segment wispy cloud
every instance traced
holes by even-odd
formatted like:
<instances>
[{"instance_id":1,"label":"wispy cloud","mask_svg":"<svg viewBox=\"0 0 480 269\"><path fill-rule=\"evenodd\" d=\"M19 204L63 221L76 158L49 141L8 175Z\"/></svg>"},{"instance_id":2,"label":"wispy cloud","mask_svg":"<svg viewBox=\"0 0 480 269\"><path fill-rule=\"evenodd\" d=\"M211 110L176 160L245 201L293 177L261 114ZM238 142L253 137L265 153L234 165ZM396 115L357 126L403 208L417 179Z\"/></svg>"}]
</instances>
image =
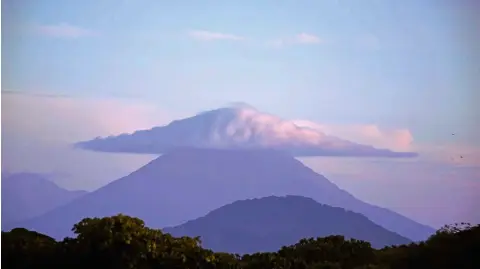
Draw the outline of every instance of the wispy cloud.
<instances>
[{"instance_id":1,"label":"wispy cloud","mask_svg":"<svg viewBox=\"0 0 480 269\"><path fill-rule=\"evenodd\" d=\"M276 39L269 42L268 41L268 45L275 47L283 47L291 45L318 45L326 42L324 40L318 36L313 34L303 32L293 36L285 38Z\"/></svg>"},{"instance_id":2,"label":"wispy cloud","mask_svg":"<svg viewBox=\"0 0 480 269\"><path fill-rule=\"evenodd\" d=\"M19 135L33 135L38 139L43 139L70 142L75 142L79 139L86 139L99 134L110 135L134 131L140 128L147 128L168 122L169 118L166 113L149 104L125 99L107 98L100 99L86 98L78 98L49 94L37 94L2 90L2 128L2 133L9 132ZM30 121L24 121L20 119L29 117ZM63 111L59 115L58 111Z\"/></svg>"},{"instance_id":3,"label":"wispy cloud","mask_svg":"<svg viewBox=\"0 0 480 269\"><path fill-rule=\"evenodd\" d=\"M328 135L336 136L358 143L371 145L380 148L388 148L397 151L414 151L422 153L417 159L425 161L465 167L475 167L480 169L480 148L473 145L459 144L425 144L425 142L420 144L415 142L412 132L407 128L386 128L373 124L349 124L345 125L337 124L321 124L304 120L296 120L291 121L298 126L306 127L323 132ZM480 179L480 174L476 177Z\"/></svg>"},{"instance_id":4,"label":"wispy cloud","mask_svg":"<svg viewBox=\"0 0 480 269\"><path fill-rule=\"evenodd\" d=\"M188 33L190 37L194 38L195 39L206 41L221 40L225 40L240 41L245 39L244 37L232 34L223 33L207 31L203 30L193 30Z\"/></svg>"},{"instance_id":5,"label":"wispy cloud","mask_svg":"<svg viewBox=\"0 0 480 269\"><path fill-rule=\"evenodd\" d=\"M319 44L323 42L318 36L312 34L304 33L300 33L294 37L294 43L303 44Z\"/></svg>"},{"instance_id":6,"label":"wispy cloud","mask_svg":"<svg viewBox=\"0 0 480 269\"><path fill-rule=\"evenodd\" d=\"M43 35L54 37L63 38L72 38L74 39L83 37L96 36L100 34L96 32L85 28L71 25L67 23L58 23L60 24L46 25L39 25L35 26L35 31Z\"/></svg>"},{"instance_id":7,"label":"wispy cloud","mask_svg":"<svg viewBox=\"0 0 480 269\"><path fill-rule=\"evenodd\" d=\"M306 127L326 133L328 135L334 135L352 141L363 144L366 144L381 148L387 148L399 151L411 151L415 149L412 147L413 137L410 130L401 128L389 129L382 128L379 126L372 124L364 124L336 125L329 124L329 125L315 123L310 121L300 120L294 120L293 122L298 126Z\"/></svg>"}]
</instances>

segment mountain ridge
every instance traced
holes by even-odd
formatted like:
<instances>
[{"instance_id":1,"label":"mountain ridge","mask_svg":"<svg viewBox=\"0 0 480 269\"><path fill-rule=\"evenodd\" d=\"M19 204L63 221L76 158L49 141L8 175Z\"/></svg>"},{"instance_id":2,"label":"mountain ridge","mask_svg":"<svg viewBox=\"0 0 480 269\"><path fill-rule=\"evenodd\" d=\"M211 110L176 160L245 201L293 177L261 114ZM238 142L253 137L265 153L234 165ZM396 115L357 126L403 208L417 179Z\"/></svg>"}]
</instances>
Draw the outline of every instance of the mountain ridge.
<instances>
[{"instance_id":1,"label":"mountain ridge","mask_svg":"<svg viewBox=\"0 0 480 269\"><path fill-rule=\"evenodd\" d=\"M293 244L302 238L319 237L325 237L331 235L342 235L348 238L353 238L370 242L374 247L379 248L392 245L407 244L411 241L374 223L363 215L337 207L333 207L318 203L314 199L295 195L287 195L285 196L270 196L236 201L211 211L204 216L187 222L175 227L166 228L162 230L175 236L200 236L203 247L219 252L237 253L241 254L250 253L276 251L284 246Z\"/></svg>"},{"instance_id":2,"label":"mountain ridge","mask_svg":"<svg viewBox=\"0 0 480 269\"><path fill-rule=\"evenodd\" d=\"M11 173L7 174L2 174L2 224L15 222L34 217L45 213L59 206L63 205L88 193L89 192L81 190L73 191L67 190L60 187L42 175L34 173Z\"/></svg>"}]
</instances>

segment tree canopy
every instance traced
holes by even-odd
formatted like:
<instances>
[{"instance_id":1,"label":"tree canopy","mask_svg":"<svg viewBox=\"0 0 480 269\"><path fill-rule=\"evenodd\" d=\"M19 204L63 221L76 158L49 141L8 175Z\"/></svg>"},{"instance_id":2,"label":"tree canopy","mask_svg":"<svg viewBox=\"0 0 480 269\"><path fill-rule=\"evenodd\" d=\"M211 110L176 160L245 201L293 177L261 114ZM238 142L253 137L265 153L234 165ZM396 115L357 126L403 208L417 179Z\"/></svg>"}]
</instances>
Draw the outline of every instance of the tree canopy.
<instances>
[{"instance_id":1,"label":"tree canopy","mask_svg":"<svg viewBox=\"0 0 480 269\"><path fill-rule=\"evenodd\" d=\"M48 236L21 228L17 228L7 232L2 232L2 267L19 269L27 268L106 268L173 269L177 268L228 269L322 269L331 268L352 269L441 268L453 268L457 269L480 268L480 225L472 226L464 223L444 227L426 241L407 245L391 246L378 250L371 247L369 242L353 239L348 239L338 235L319 238L305 238L293 245L283 247L276 252L268 252L243 255L220 253L203 248L199 237L174 237L157 229L148 228L142 220L120 214L112 217L83 219L72 228L76 238L66 238L61 241L56 241Z\"/></svg>"}]
</instances>

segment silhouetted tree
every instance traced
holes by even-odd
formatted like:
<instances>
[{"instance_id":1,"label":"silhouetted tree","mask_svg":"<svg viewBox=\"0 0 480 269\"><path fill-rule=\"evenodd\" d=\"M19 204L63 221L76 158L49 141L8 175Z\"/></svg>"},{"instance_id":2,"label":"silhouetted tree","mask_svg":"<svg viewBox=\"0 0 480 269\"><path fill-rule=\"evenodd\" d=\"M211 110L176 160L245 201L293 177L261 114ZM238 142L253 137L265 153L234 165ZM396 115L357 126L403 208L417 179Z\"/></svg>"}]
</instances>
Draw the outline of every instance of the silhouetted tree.
<instances>
[{"instance_id":1,"label":"silhouetted tree","mask_svg":"<svg viewBox=\"0 0 480 269\"><path fill-rule=\"evenodd\" d=\"M342 236L330 236L322 238L306 238L290 246L285 246L276 252L253 253L241 256L234 254L215 252L201 247L200 237L174 237L160 230L147 228L142 220L119 214L113 217L99 218L87 218L74 225L75 238L66 238L60 242L39 233L21 228L14 229L9 232L2 232L2 268L83 268L96 268L181 269L185 268L220 269L381 269L411 268L415 269L444 268L467 269L480 268L480 227L462 223L444 227L424 242L388 247L378 250L371 247L370 243L354 239L346 239Z\"/></svg>"},{"instance_id":2,"label":"silhouetted tree","mask_svg":"<svg viewBox=\"0 0 480 269\"><path fill-rule=\"evenodd\" d=\"M56 256L57 258L58 243L52 238L42 234L22 228L17 228L7 232L1 232L2 267L7 268L16 268L20 269L25 268L47 268L54 263Z\"/></svg>"}]
</instances>

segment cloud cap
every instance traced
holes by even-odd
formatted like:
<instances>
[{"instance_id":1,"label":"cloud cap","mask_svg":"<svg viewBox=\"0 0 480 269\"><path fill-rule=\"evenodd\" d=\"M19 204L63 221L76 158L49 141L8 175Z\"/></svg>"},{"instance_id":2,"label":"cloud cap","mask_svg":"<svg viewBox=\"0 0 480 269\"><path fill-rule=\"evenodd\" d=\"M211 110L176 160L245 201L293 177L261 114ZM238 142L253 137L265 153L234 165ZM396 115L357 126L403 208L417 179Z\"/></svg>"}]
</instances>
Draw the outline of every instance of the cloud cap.
<instances>
[{"instance_id":1,"label":"cloud cap","mask_svg":"<svg viewBox=\"0 0 480 269\"><path fill-rule=\"evenodd\" d=\"M131 153L161 154L174 149L190 147L196 148L235 149L241 150L250 149L272 149L284 151L298 157L311 156L378 157L414 157L418 154L411 152L397 152L386 149L380 149L352 142L336 137L327 135L319 130L300 126L291 121L284 120L272 115L260 112L251 106L241 105L235 105L201 113L192 117L174 121L167 125L116 136L98 137L92 140L76 143L76 147L93 151Z\"/></svg>"}]
</instances>

